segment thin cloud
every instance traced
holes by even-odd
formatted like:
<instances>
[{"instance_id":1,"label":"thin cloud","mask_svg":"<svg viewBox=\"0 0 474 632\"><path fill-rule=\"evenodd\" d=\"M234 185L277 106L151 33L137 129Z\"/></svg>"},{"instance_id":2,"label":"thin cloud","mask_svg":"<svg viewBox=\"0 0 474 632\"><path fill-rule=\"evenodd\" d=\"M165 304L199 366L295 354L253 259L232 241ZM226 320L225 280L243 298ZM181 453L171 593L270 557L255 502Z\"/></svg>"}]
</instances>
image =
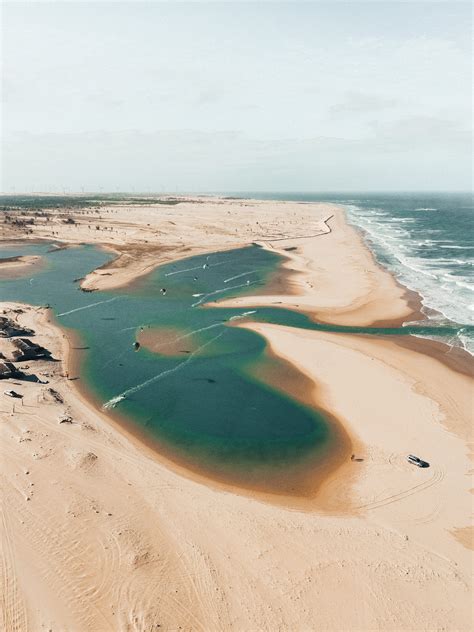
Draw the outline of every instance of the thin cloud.
<instances>
[{"instance_id":1,"label":"thin cloud","mask_svg":"<svg viewBox=\"0 0 474 632\"><path fill-rule=\"evenodd\" d=\"M356 113L367 114L384 110L391 109L398 106L402 103L399 99L372 94L366 94L358 92L348 92L344 100L332 106L329 111L332 116L343 116Z\"/></svg>"}]
</instances>

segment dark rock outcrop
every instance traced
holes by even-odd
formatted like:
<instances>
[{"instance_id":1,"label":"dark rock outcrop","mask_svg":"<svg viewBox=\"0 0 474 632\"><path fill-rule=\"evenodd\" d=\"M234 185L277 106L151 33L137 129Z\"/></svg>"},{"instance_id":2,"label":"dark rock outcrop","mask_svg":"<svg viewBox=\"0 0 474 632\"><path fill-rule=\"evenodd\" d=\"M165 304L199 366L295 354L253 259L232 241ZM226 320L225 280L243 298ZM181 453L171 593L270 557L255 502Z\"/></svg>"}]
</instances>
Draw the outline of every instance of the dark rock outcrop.
<instances>
[{"instance_id":1,"label":"dark rock outcrop","mask_svg":"<svg viewBox=\"0 0 474 632\"><path fill-rule=\"evenodd\" d=\"M26 336L35 334L33 330L22 326L10 319L4 316L0 316L0 337Z\"/></svg>"},{"instance_id":2,"label":"dark rock outcrop","mask_svg":"<svg viewBox=\"0 0 474 632\"><path fill-rule=\"evenodd\" d=\"M18 338L11 341L15 348L11 355L14 361L19 361L41 359L48 359L51 357L51 353L46 349L26 338Z\"/></svg>"}]
</instances>

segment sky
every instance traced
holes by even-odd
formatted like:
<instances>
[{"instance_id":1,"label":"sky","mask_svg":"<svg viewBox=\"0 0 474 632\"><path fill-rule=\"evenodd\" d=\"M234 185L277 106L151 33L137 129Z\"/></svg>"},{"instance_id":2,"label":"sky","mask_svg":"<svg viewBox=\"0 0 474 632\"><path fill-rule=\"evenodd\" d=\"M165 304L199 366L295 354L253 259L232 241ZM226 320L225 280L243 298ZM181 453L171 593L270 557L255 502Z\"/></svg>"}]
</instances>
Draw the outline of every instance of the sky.
<instances>
[{"instance_id":1,"label":"sky","mask_svg":"<svg viewBox=\"0 0 474 632\"><path fill-rule=\"evenodd\" d=\"M136 192L466 190L471 188L472 122L472 20L470 3L429 1L309 2L101 2L25 2L5 1L2 10L2 117L1 187L2 192L60 191L132 191Z\"/></svg>"}]
</instances>

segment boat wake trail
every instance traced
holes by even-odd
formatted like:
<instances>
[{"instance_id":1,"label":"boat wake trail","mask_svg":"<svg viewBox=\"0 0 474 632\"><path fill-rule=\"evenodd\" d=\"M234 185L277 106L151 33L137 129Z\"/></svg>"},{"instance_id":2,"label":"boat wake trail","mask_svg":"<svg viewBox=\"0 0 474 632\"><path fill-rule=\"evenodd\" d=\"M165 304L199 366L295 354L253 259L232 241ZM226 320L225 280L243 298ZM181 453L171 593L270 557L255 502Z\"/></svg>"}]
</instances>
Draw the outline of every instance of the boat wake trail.
<instances>
[{"instance_id":1,"label":"boat wake trail","mask_svg":"<svg viewBox=\"0 0 474 632\"><path fill-rule=\"evenodd\" d=\"M200 269L202 269L202 264L201 266L197 266L186 269L184 269L167 273L168 274L165 274L166 277L174 275L183 273Z\"/></svg>"},{"instance_id":2,"label":"boat wake trail","mask_svg":"<svg viewBox=\"0 0 474 632\"><path fill-rule=\"evenodd\" d=\"M113 298L106 300L101 301L90 304L77 308L58 314L58 317L67 315L80 311L94 307L103 304L112 302L117 300L123 297L113 297Z\"/></svg>"},{"instance_id":3,"label":"boat wake trail","mask_svg":"<svg viewBox=\"0 0 474 632\"><path fill-rule=\"evenodd\" d=\"M195 307L201 304L205 300L211 296L221 293L226 292L230 290L248 286L257 282L258 281L250 281L252 282L247 281L247 283L237 285L219 289L209 293L205 294L196 302L191 305L191 307Z\"/></svg>"},{"instance_id":4,"label":"boat wake trail","mask_svg":"<svg viewBox=\"0 0 474 632\"><path fill-rule=\"evenodd\" d=\"M200 353L204 349L227 332L224 330L216 336L202 345L188 356L188 358L174 367L158 374L138 385L130 388L109 400L103 405L103 409L110 409L115 407L120 402L129 396L150 385L181 369L192 361L194 357Z\"/></svg>"},{"instance_id":5,"label":"boat wake trail","mask_svg":"<svg viewBox=\"0 0 474 632\"><path fill-rule=\"evenodd\" d=\"M165 347L187 338L195 334L215 328L219 327L223 327L227 324L224 322L218 322L192 331L172 339L172 340L159 344L155 345L152 350L156 350ZM247 311L229 318L229 322L232 321L238 320L252 314L256 313L256 309L251 311Z\"/></svg>"},{"instance_id":6,"label":"boat wake trail","mask_svg":"<svg viewBox=\"0 0 474 632\"><path fill-rule=\"evenodd\" d=\"M183 269L171 272L165 274L166 277L191 271L200 270L208 268L216 267L222 265L226 265L224 264L229 263L232 261L228 260L230 261L224 261L213 264L206 264L193 267L187 269Z\"/></svg>"},{"instance_id":7,"label":"boat wake trail","mask_svg":"<svg viewBox=\"0 0 474 632\"><path fill-rule=\"evenodd\" d=\"M255 314L257 310L250 310L252 311L247 311L241 314L233 316L228 320L231 321L232 321L240 319L249 315Z\"/></svg>"},{"instance_id":8,"label":"boat wake trail","mask_svg":"<svg viewBox=\"0 0 474 632\"><path fill-rule=\"evenodd\" d=\"M154 350L164 347L179 341L187 338L195 334L208 330L218 327L224 327L223 321L218 323L214 323L205 327L200 328L187 333L177 337L171 340L154 346L153 349Z\"/></svg>"},{"instance_id":9,"label":"boat wake trail","mask_svg":"<svg viewBox=\"0 0 474 632\"><path fill-rule=\"evenodd\" d=\"M202 345L188 356L186 360L183 361L173 368L166 370L156 375L142 383L126 390L109 400L103 405L102 409L109 409L113 408L127 397L148 386L179 370L191 362L193 358L201 352L205 348L226 333L226 329ZM225 323L220 322L186 333L172 341L173 342L185 338L197 333L219 327L225 327ZM250 310L234 316L229 319L229 322L237 320L256 313L257 310Z\"/></svg>"},{"instance_id":10,"label":"boat wake trail","mask_svg":"<svg viewBox=\"0 0 474 632\"><path fill-rule=\"evenodd\" d=\"M140 323L133 326L124 328L117 331L116 333L121 333L127 331L138 329L139 327L143 327L145 325L142 323Z\"/></svg>"},{"instance_id":11,"label":"boat wake trail","mask_svg":"<svg viewBox=\"0 0 474 632\"><path fill-rule=\"evenodd\" d=\"M224 280L224 283L246 276L249 276L253 274L256 274L256 271L251 271L249 272L244 272Z\"/></svg>"}]
</instances>

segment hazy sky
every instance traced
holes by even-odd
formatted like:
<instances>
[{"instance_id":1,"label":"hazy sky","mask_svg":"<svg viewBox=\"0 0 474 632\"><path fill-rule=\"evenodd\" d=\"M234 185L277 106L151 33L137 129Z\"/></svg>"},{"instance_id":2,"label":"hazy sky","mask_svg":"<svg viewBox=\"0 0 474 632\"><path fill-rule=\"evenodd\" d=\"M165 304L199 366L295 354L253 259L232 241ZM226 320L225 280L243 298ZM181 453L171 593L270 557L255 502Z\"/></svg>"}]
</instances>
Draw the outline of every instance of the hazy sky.
<instances>
[{"instance_id":1,"label":"hazy sky","mask_svg":"<svg viewBox=\"0 0 474 632\"><path fill-rule=\"evenodd\" d=\"M2 191L60 190L183 191L251 190L281 191L469 189L470 185L471 125L471 3L455 2L332 2L189 2L8 2L3 4Z\"/></svg>"}]
</instances>

